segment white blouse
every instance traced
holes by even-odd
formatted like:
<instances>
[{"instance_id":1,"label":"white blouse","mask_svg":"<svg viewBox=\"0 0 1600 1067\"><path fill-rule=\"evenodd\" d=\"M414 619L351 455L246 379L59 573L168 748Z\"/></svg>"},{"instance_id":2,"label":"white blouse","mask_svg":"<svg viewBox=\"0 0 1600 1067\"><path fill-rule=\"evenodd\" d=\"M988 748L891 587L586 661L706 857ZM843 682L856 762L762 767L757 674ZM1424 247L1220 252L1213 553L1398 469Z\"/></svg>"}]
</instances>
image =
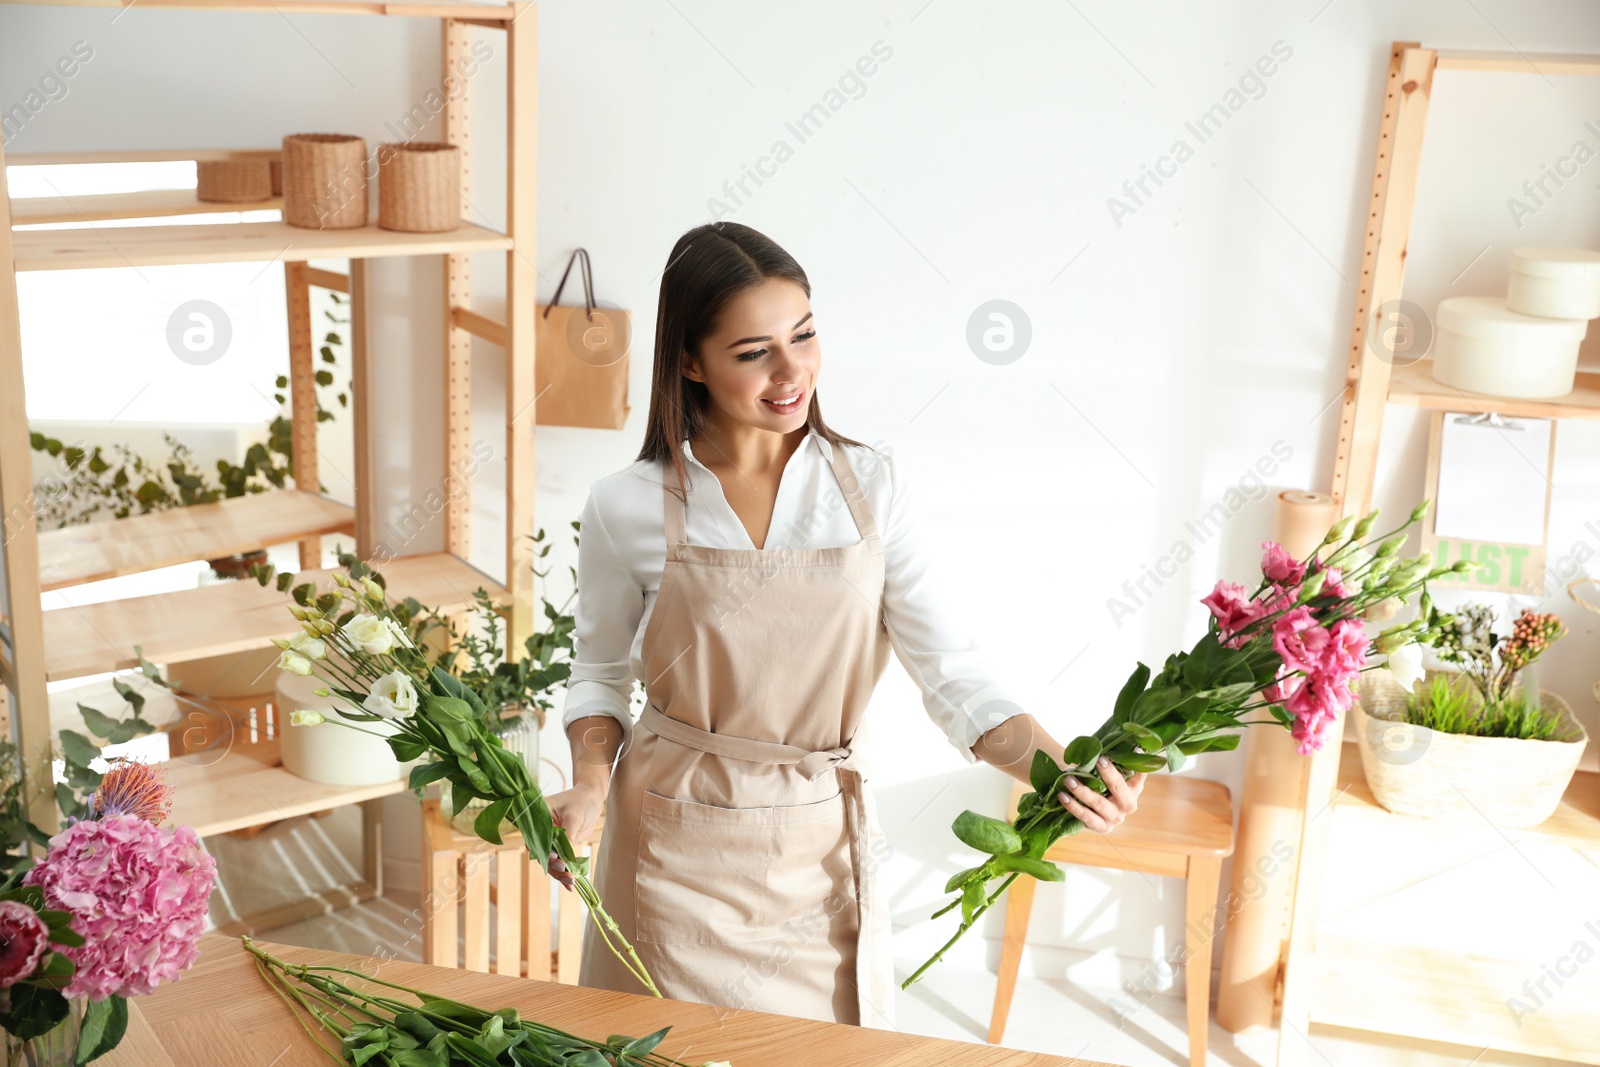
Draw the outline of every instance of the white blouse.
<instances>
[{"instance_id":1,"label":"white blouse","mask_svg":"<svg viewBox=\"0 0 1600 1067\"><path fill-rule=\"evenodd\" d=\"M620 720L625 745L631 735L633 682L642 676L642 640L663 572L666 550L662 463L642 460L594 483L581 514L573 664L563 711L563 730L579 717L606 713ZM972 640L942 595L949 581L920 541L916 495L887 445L842 446L879 527L884 557L884 614L893 652L922 691L926 712L968 762L977 762L970 750L983 733L1023 710L994 679ZM780 481L764 549L841 547L861 540L831 468L831 443L812 430L788 460ZM717 476L694 456L688 440L682 446L690 485L685 531L690 544L742 549L756 548L725 496Z\"/></svg>"}]
</instances>

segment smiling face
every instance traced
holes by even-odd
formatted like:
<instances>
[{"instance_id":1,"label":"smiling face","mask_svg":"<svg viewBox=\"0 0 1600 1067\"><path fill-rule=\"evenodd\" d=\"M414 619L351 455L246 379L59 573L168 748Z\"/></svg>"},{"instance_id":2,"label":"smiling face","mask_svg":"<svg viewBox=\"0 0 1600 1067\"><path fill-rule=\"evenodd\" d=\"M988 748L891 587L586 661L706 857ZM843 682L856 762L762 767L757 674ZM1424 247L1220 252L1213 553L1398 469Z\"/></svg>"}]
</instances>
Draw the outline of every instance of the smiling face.
<instances>
[{"instance_id":1,"label":"smiling face","mask_svg":"<svg viewBox=\"0 0 1600 1067\"><path fill-rule=\"evenodd\" d=\"M786 434L805 425L820 368L820 353L811 308L804 290L788 280L772 278L733 297L718 314L713 332L700 343L699 352L685 358L683 374L706 385L710 400L707 417L727 429L747 426Z\"/></svg>"}]
</instances>

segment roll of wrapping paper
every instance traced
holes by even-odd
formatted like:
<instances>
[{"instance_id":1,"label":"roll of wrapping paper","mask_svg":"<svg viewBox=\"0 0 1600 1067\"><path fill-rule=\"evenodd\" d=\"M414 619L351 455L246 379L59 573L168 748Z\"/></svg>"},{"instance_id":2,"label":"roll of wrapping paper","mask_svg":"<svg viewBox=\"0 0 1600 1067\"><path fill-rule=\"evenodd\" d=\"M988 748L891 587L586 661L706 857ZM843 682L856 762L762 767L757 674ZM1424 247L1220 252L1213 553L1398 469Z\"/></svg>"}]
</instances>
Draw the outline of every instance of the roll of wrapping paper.
<instances>
[{"instance_id":1,"label":"roll of wrapping paper","mask_svg":"<svg viewBox=\"0 0 1600 1067\"><path fill-rule=\"evenodd\" d=\"M1223 948L1216 1015L1219 1025L1234 1033L1273 1027L1280 960L1284 952L1295 868L1300 853L1301 802L1310 763L1300 756L1290 731L1262 726L1245 732L1246 770L1240 793L1240 814L1227 907L1227 935ZM1330 494L1289 489L1278 494L1275 539L1293 558L1303 558L1315 550L1338 517L1338 504Z\"/></svg>"}]
</instances>

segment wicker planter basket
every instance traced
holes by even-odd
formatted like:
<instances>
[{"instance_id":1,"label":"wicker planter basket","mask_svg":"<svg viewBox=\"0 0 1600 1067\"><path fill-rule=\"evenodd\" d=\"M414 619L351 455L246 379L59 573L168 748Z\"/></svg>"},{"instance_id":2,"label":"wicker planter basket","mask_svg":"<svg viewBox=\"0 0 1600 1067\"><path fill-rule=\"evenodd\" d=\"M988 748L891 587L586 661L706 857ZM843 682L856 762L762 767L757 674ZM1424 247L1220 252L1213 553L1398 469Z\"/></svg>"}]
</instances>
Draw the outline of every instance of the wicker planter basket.
<instances>
[{"instance_id":1,"label":"wicker planter basket","mask_svg":"<svg viewBox=\"0 0 1600 1067\"><path fill-rule=\"evenodd\" d=\"M1405 815L1459 819L1505 827L1530 827L1542 822L1554 812L1572 778L1589 738L1563 698L1541 689L1541 705L1560 710L1569 740L1545 741L1449 734L1403 722L1408 694L1386 669L1364 674L1359 698L1351 712L1366 781L1377 801L1389 811ZM1432 680L1437 672L1430 672L1418 689Z\"/></svg>"},{"instance_id":2,"label":"wicker planter basket","mask_svg":"<svg viewBox=\"0 0 1600 1067\"><path fill-rule=\"evenodd\" d=\"M206 202L256 202L270 199L273 194L271 179L271 165L268 160L254 161L197 161L197 199Z\"/></svg>"},{"instance_id":3,"label":"wicker planter basket","mask_svg":"<svg viewBox=\"0 0 1600 1067\"><path fill-rule=\"evenodd\" d=\"M283 218L291 226L315 229L345 229L366 226L368 219L368 165L365 140L352 135L320 133L301 133L286 136L283 140L282 154Z\"/></svg>"},{"instance_id":4,"label":"wicker planter basket","mask_svg":"<svg viewBox=\"0 0 1600 1067\"><path fill-rule=\"evenodd\" d=\"M384 229L408 232L444 232L459 228L462 211L460 189L461 155L458 146L434 142L380 144L377 151L379 183L379 226Z\"/></svg>"},{"instance_id":5,"label":"wicker planter basket","mask_svg":"<svg viewBox=\"0 0 1600 1067\"><path fill-rule=\"evenodd\" d=\"M282 179L282 165L281 156L277 159L271 160L269 164L270 170L271 194L275 196L281 196L283 188Z\"/></svg>"}]
</instances>

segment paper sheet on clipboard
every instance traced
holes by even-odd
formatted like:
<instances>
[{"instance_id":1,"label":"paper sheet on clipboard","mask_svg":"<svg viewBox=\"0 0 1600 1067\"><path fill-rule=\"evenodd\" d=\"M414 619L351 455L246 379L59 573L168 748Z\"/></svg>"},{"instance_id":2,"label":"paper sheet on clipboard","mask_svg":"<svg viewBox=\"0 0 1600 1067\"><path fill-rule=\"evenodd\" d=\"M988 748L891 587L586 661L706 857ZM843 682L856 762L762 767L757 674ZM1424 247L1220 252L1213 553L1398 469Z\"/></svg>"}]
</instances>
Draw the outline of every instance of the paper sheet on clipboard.
<instances>
[{"instance_id":1,"label":"paper sheet on clipboard","mask_svg":"<svg viewBox=\"0 0 1600 1067\"><path fill-rule=\"evenodd\" d=\"M1442 427L1434 533L1439 537L1478 542L1542 545L1546 537L1545 520L1550 471L1551 419L1519 418L1507 420L1519 430L1461 421L1465 416L1447 415Z\"/></svg>"}]
</instances>

